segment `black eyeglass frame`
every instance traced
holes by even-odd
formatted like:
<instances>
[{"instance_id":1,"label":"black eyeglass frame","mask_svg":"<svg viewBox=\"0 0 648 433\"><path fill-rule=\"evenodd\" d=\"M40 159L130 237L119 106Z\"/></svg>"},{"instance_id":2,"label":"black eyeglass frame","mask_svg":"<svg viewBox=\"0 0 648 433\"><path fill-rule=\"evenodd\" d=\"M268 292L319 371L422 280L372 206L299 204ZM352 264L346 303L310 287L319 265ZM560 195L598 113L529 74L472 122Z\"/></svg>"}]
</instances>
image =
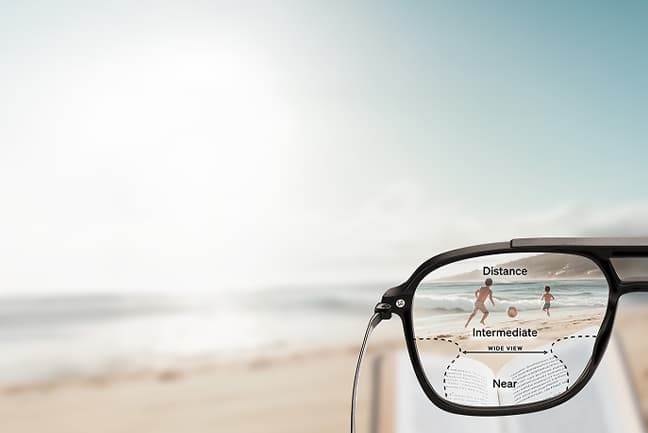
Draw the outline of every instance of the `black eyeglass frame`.
<instances>
[{"instance_id":1,"label":"black eyeglass frame","mask_svg":"<svg viewBox=\"0 0 648 433\"><path fill-rule=\"evenodd\" d=\"M476 416L503 416L529 413L548 409L556 406L572 398L589 382L602 359L611 335L618 301L621 295L634 292L648 292L648 275L646 280L622 280L614 269L611 259L616 258L643 257L648 258L648 238L552 238L528 239L514 239L508 242L485 244L454 250L440 254L426 261L403 283L386 291L375 311L384 319L390 319L392 312L401 318L409 356L417 378L426 396L436 405L442 409L452 413ZM443 266L462 260L496 254L513 253L561 253L586 257L594 262L600 269L607 281L609 289L608 302L605 315L595 341L591 358L577 381L562 394L542 401L518 405L494 407L475 407L454 403L439 396L428 381L419 356L414 331L412 313L412 303L415 292L421 281L431 272Z\"/></svg>"}]
</instances>

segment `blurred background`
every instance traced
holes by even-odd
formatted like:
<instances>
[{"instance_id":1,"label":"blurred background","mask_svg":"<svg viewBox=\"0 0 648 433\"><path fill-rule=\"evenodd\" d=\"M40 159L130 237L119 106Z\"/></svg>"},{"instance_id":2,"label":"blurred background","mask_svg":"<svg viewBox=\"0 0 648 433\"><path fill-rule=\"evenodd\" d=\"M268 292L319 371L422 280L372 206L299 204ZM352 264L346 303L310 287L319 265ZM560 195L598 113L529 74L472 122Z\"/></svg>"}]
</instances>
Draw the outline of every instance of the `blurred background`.
<instances>
[{"instance_id":1,"label":"blurred background","mask_svg":"<svg viewBox=\"0 0 648 433\"><path fill-rule=\"evenodd\" d=\"M282 1L2 2L0 8L0 419L6 432L326 432L347 430L354 359L368 318L384 290L403 281L424 260L446 249L525 236L648 236L646 117L648 82L647 4L498 2L318 2ZM636 395L631 397L648 412L648 372L641 335L648 324L641 297L622 303L618 322ZM380 328L369 357L402 349L399 324L392 320ZM371 425L371 380L366 380L360 404L362 427Z\"/></svg>"}]
</instances>

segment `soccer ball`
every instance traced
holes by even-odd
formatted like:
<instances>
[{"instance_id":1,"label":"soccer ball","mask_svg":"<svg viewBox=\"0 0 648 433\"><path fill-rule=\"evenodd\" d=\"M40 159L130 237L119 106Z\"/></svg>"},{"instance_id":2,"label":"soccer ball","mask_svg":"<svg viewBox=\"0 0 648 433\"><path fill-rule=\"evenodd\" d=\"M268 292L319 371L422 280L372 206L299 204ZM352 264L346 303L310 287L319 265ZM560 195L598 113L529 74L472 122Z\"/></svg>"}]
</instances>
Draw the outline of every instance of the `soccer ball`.
<instances>
[{"instance_id":1,"label":"soccer ball","mask_svg":"<svg viewBox=\"0 0 648 433\"><path fill-rule=\"evenodd\" d=\"M516 317L518 313L517 308L513 306L510 306L507 311L508 316L512 318Z\"/></svg>"}]
</instances>

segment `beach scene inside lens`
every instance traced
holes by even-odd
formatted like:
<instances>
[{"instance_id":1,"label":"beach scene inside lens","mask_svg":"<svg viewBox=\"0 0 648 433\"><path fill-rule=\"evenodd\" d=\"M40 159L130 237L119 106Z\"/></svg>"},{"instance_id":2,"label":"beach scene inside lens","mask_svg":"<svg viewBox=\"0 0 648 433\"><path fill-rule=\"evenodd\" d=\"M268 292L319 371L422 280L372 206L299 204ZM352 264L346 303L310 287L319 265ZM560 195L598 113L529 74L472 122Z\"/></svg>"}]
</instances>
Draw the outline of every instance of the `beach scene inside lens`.
<instances>
[{"instance_id":1,"label":"beach scene inside lens","mask_svg":"<svg viewBox=\"0 0 648 433\"><path fill-rule=\"evenodd\" d=\"M413 324L417 350L428 381L439 396L455 403L473 407L511 406L542 401L562 394L576 383L588 364L607 306L609 290L607 280L593 260L577 255L550 253L507 253L479 257L456 262L437 269L426 276L416 289L413 302Z\"/></svg>"}]
</instances>

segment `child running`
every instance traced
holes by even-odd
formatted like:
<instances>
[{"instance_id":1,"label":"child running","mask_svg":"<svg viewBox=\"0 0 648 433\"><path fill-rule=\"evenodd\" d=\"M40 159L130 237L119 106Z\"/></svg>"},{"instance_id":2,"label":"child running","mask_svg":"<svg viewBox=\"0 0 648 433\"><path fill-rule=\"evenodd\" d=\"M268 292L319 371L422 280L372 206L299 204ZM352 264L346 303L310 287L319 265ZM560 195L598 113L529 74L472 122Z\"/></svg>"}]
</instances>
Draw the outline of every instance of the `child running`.
<instances>
[{"instance_id":1,"label":"child running","mask_svg":"<svg viewBox=\"0 0 648 433\"><path fill-rule=\"evenodd\" d=\"M550 313L551 301L555 299L555 298L550 292L550 286L546 285L544 289L545 291L541 298L544 302L544 304L542 308L542 310L546 312L548 318L549 316L550 318Z\"/></svg>"},{"instance_id":2,"label":"child running","mask_svg":"<svg viewBox=\"0 0 648 433\"><path fill-rule=\"evenodd\" d=\"M489 314L489 312L485 306L485 302L488 298L493 306L495 305L492 295L493 295L491 288L493 282L491 278L487 278L485 281L485 285L475 291L475 295L476 299L474 304L474 308L467 321L465 325L465 329L469 324L470 322L476 314L479 309L483 314L480 323L485 326L485 320Z\"/></svg>"}]
</instances>

